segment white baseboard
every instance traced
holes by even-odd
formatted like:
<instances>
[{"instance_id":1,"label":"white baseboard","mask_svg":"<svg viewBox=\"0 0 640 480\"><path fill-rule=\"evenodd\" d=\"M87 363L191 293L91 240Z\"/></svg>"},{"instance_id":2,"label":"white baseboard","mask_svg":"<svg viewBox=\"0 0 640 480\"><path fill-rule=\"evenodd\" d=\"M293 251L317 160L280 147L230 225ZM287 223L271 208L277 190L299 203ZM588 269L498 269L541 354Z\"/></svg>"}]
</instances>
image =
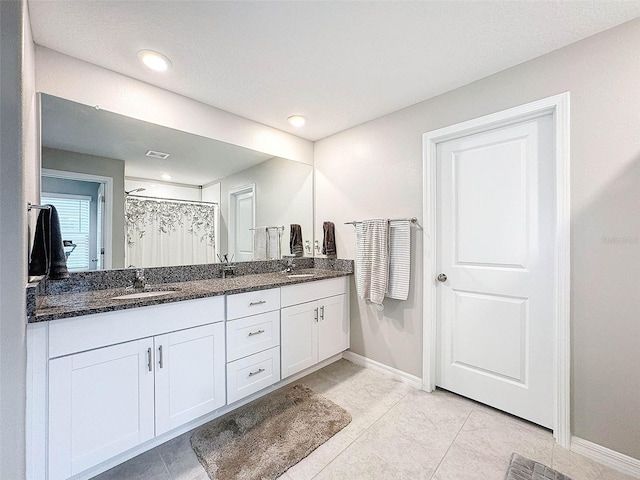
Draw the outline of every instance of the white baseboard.
<instances>
[{"instance_id":1,"label":"white baseboard","mask_svg":"<svg viewBox=\"0 0 640 480\"><path fill-rule=\"evenodd\" d=\"M343 354L343 358L356 364L377 371L418 389L422 389L422 379L418 377L381 363L367 358L350 351L345 351Z\"/></svg>"},{"instance_id":2,"label":"white baseboard","mask_svg":"<svg viewBox=\"0 0 640 480\"><path fill-rule=\"evenodd\" d=\"M596 461L604 465L636 478L640 479L640 459L633 458L618 452L575 436L571 437L571 446L570 450L576 453Z\"/></svg>"}]
</instances>

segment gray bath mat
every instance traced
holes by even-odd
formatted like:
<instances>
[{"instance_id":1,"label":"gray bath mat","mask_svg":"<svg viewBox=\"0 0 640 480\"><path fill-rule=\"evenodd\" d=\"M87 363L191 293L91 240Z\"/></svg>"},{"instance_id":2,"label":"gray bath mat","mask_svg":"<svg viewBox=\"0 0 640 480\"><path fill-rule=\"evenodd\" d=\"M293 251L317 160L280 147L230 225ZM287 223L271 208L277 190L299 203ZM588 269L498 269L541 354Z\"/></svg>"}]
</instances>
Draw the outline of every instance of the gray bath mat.
<instances>
[{"instance_id":1,"label":"gray bath mat","mask_svg":"<svg viewBox=\"0 0 640 480\"><path fill-rule=\"evenodd\" d=\"M506 475L505 480L571 480L571 478L552 469L542 464L513 453L511 459L509 467Z\"/></svg>"},{"instance_id":2,"label":"gray bath mat","mask_svg":"<svg viewBox=\"0 0 640 480\"><path fill-rule=\"evenodd\" d=\"M268 480L277 478L350 423L351 415L342 408L304 386L299 384L292 387L284 388L257 400L206 424L194 432L191 438L191 445L210 478L214 480Z\"/></svg>"}]
</instances>

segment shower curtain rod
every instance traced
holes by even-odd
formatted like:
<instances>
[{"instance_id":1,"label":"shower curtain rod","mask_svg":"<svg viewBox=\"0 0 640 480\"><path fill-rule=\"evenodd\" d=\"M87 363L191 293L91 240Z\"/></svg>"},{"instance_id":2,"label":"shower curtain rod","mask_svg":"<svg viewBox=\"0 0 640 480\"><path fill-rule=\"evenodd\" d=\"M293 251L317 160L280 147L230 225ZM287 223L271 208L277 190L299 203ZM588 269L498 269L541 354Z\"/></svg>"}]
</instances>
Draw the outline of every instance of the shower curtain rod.
<instances>
[{"instance_id":1,"label":"shower curtain rod","mask_svg":"<svg viewBox=\"0 0 640 480\"><path fill-rule=\"evenodd\" d=\"M139 195L126 194L125 197L134 197L140 199L147 199L163 201L177 202L193 204L197 204L214 205L218 206L219 204L216 202L211 202L191 200L186 200L170 198Z\"/></svg>"}]
</instances>

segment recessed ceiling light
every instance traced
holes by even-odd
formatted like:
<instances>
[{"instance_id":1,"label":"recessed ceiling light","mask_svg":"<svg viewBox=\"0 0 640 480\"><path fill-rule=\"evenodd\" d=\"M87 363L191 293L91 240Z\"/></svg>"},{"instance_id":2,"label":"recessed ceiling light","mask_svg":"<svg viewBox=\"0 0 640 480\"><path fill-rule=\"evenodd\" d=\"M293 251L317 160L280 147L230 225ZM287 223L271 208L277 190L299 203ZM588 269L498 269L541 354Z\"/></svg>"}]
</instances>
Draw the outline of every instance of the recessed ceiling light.
<instances>
[{"instance_id":1,"label":"recessed ceiling light","mask_svg":"<svg viewBox=\"0 0 640 480\"><path fill-rule=\"evenodd\" d=\"M297 127L303 127L306 122L306 121L305 117L298 115L288 116L288 121L292 126Z\"/></svg>"},{"instance_id":2,"label":"recessed ceiling light","mask_svg":"<svg viewBox=\"0 0 640 480\"><path fill-rule=\"evenodd\" d=\"M149 50L142 50L138 52L138 58L148 67L153 70L158 71L165 71L172 65L170 60L165 56L157 52Z\"/></svg>"},{"instance_id":3,"label":"recessed ceiling light","mask_svg":"<svg viewBox=\"0 0 640 480\"><path fill-rule=\"evenodd\" d=\"M171 155L168 153L160 152L158 151L148 150L146 154L145 155L152 158L162 159L166 159Z\"/></svg>"},{"instance_id":4,"label":"recessed ceiling light","mask_svg":"<svg viewBox=\"0 0 640 480\"><path fill-rule=\"evenodd\" d=\"M161 175L162 179L167 181L172 179L171 175L167 174L163 174Z\"/></svg>"}]
</instances>

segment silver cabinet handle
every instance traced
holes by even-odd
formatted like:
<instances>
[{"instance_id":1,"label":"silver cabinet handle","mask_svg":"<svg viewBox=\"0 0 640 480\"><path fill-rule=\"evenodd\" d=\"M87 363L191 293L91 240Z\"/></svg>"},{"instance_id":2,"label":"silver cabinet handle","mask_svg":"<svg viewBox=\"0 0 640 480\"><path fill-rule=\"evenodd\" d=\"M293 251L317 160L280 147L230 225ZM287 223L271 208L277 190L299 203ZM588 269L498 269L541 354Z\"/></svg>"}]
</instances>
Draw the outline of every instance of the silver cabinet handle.
<instances>
[{"instance_id":1,"label":"silver cabinet handle","mask_svg":"<svg viewBox=\"0 0 640 480\"><path fill-rule=\"evenodd\" d=\"M249 306L254 306L263 304L267 303L266 301L262 300L261 301L253 302L249 303Z\"/></svg>"},{"instance_id":2,"label":"silver cabinet handle","mask_svg":"<svg viewBox=\"0 0 640 480\"><path fill-rule=\"evenodd\" d=\"M261 329L259 330L258 330L254 332L250 332L249 331L248 336L252 336L260 334L265 332L266 331Z\"/></svg>"},{"instance_id":3,"label":"silver cabinet handle","mask_svg":"<svg viewBox=\"0 0 640 480\"><path fill-rule=\"evenodd\" d=\"M161 344L158 349L159 351L159 367L162 368L163 368L163 348Z\"/></svg>"},{"instance_id":4,"label":"silver cabinet handle","mask_svg":"<svg viewBox=\"0 0 640 480\"><path fill-rule=\"evenodd\" d=\"M263 368L259 368L259 369L253 372L251 372L247 375L250 377L256 375L265 371L265 369Z\"/></svg>"},{"instance_id":5,"label":"silver cabinet handle","mask_svg":"<svg viewBox=\"0 0 640 480\"><path fill-rule=\"evenodd\" d=\"M149 347L147 352L148 356L148 371L151 372L152 370L152 349Z\"/></svg>"},{"instance_id":6,"label":"silver cabinet handle","mask_svg":"<svg viewBox=\"0 0 640 480\"><path fill-rule=\"evenodd\" d=\"M443 273L442 273L437 276L437 280L440 282L445 282L447 279L447 275Z\"/></svg>"},{"instance_id":7,"label":"silver cabinet handle","mask_svg":"<svg viewBox=\"0 0 640 480\"><path fill-rule=\"evenodd\" d=\"M318 322L318 308L315 308L314 311L314 321L317 322Z\"/></svg>"},{"instance_id":8,"label":"silver cabinet handle","mask_svg":"<svg viewBox=\"0 0 640 480\"><path fill-rule=\"evenodd\" d=\"M324 308L326 307L322 306L320 308L320 319L323 320L324 320Z\"/></svg>"}]
</instances>

